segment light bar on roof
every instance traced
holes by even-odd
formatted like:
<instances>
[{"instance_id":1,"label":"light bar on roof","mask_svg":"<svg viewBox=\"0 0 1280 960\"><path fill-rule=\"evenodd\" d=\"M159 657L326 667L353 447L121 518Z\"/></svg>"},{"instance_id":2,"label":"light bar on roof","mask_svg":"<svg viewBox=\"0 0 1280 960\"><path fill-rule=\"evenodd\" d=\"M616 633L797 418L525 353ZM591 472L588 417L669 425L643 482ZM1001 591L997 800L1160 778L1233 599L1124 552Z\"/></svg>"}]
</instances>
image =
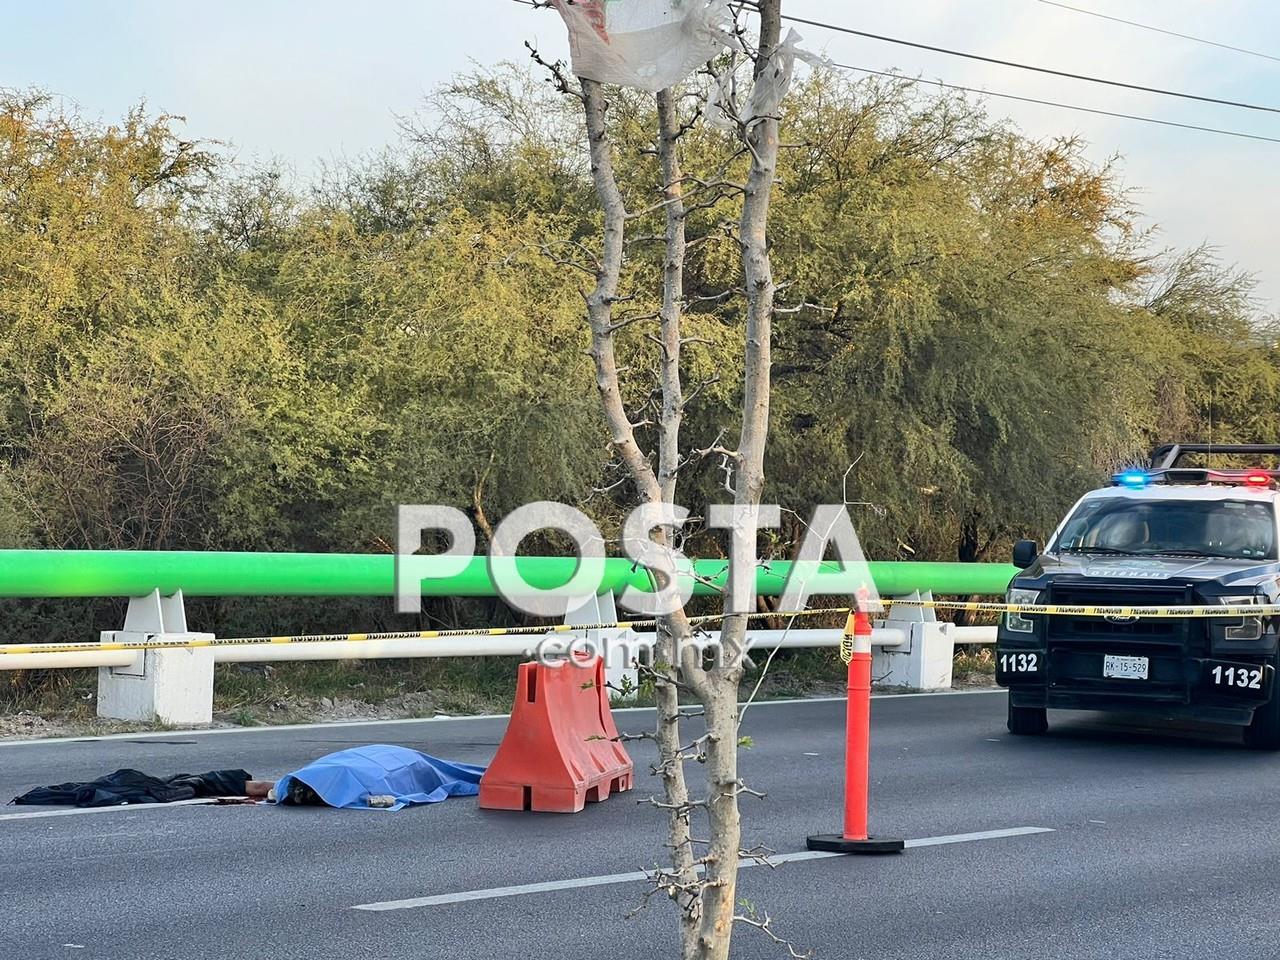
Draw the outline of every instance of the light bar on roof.
<instances>
[{"instance_id":1,"label":"light bar on roof","mask_svg":"<svg viewBox=\"0 0 1280 960\"><path fill-rule=\"evenodd\" d=\"M1256 468L1245 470L1218 470L1206 468L1187 468L1165 467L1147 470L1135 468L1116 473L1112 478L1112 484L1130 489L1142 489L1151 484L1184 485L1207 485L1211 484L1243 486L1258 489L1270 489L1275 487L1280 471Z\"/></svg>"}]
</instances>

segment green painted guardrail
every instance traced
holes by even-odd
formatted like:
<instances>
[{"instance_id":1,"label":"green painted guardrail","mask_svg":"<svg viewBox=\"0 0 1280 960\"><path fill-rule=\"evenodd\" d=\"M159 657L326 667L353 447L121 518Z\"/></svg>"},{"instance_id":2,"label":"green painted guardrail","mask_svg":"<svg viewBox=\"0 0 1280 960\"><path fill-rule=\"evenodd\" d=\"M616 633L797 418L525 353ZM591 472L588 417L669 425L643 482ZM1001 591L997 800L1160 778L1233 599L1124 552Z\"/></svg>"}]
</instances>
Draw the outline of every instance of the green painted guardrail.
<instances>
[{"instance_id":1,"label":"green painted guardrail","mask_svg":"<svg viewBox=\"0 0 1280 960\"><path fill-rule=\"evenodd\" d=\"M102 551L0 550L0 598L63 598L144 596L157 589L165 596L181 590L187 597L256 596L394 596L396 581L396 557L388 554L250 553L178 551ZM903 562L870 562L870 571L882 596L899 596L926 589L940 595L1003 594L1017 568L1003 564ZM423 577L423 595L477 597L497 595L484 557L473 557L462 572L441 578L442 558L415 556L402 559L410 575ZM520 557L516 563L525 581L535 588L548 589L565 584L576 570L577 558ZM619 592L627 585L649 590L650 576L627 559L606 559L601 591ZM726 582L728 565L726 560L695 560L695 573L710 582L695 583L694 595L712 595ZM781 595L791 563L778 560L757 570L757 592L763 595Z\"/></svg>"}]
</instances>

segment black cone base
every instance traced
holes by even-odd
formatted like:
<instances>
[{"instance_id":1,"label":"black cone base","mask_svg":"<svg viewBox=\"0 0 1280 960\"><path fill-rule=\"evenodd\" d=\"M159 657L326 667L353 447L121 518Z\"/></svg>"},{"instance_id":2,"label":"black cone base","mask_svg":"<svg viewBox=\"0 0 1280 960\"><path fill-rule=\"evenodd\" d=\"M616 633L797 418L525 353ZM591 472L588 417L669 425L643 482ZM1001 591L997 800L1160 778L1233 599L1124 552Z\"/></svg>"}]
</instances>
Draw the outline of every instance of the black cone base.
<instances>
[{"instance_id":1,"label":"black cone base","mask_svg":"<svg viewBox=\"0 0 1280 960\"><path fill-rule=\"evenodd\" d=\"M809 836L806 843L808 850L848 854L879 855L901 853L905 848L904 840L900 839L872 837L864 840L851 840L836 834Z\"/></svg>"}]
</instances>

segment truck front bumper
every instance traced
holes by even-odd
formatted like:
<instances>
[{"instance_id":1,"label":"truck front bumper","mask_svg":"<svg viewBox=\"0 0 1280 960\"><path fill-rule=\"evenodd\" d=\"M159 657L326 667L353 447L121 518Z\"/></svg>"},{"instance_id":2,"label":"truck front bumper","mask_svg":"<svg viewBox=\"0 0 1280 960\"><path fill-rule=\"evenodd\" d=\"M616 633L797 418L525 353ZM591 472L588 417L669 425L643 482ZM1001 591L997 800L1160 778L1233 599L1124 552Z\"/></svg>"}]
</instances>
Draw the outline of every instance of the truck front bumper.
<instances>
[{"instance_id":1,"label":"truck front bumper","mask_svg":"<svg viewBox=\"0 0 1280 960\"><path fill-rule=\"evenodd\" d=\"M1038 656L1039 671L997 670L997 682L1010 690L1010 703L1019 707L1128 712L1241 725L1249 723L1257 707L1275 695L1274 668L1256 660L1236 660L1182 656L1150 656L1148 679L1120 679L1103 676L1104 650L1058 649L1051 647ZM1028 648L997 645L997 664L1025 665L1025 661L1000 660L1002 656L1025 656ZM1246 684L1241 687L1215 685L1225 671L1245 670ZM1247 686L1255 671L1258 675L1257 689Z\"/></svg>"}]
</instances>

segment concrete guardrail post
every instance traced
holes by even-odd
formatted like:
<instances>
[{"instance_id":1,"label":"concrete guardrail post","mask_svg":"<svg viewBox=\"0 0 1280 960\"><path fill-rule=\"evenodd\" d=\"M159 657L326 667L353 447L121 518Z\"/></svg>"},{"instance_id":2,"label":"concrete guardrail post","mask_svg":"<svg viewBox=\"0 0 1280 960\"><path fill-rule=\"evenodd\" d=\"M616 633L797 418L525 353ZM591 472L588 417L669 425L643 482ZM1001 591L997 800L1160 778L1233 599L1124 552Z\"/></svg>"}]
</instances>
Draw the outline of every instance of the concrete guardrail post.
<instances>
[{"instance_id":1,"label":"concrete guardrail post","mask_svg":"<svg viewBox=\"0 0 1280 960\"><path fill-rule=\"evenodd\" d=\"M942 690L951 689L955 642L953 624L937 622L933 609L903 605L891 605L886 620L877 622L877 626L900 629L908 635L907 641L899 646L875 648L873 663L873 679L876 684L920 690ZM921 593L916 591L904 599L932 600L932 592Z\"/></svg>"},{"instance_id":2,"label":"concrete guardrail post","mask_svg":"<svg viewBox=\"0 0 1280 960\"><path fill-rule=\"evenodd\" d=\"M131 667L99 667L97 712L100 717L125 720L183 725L206 724L212 721L214 661L212 648L144 650ZM190 632L187 627L182 591L163 598L157 590L146 596L130 598L123 630L101 632L101 643L144 641L148 640L181 641L213 638L212 634Z\"/></svg>"}]
</instances>

